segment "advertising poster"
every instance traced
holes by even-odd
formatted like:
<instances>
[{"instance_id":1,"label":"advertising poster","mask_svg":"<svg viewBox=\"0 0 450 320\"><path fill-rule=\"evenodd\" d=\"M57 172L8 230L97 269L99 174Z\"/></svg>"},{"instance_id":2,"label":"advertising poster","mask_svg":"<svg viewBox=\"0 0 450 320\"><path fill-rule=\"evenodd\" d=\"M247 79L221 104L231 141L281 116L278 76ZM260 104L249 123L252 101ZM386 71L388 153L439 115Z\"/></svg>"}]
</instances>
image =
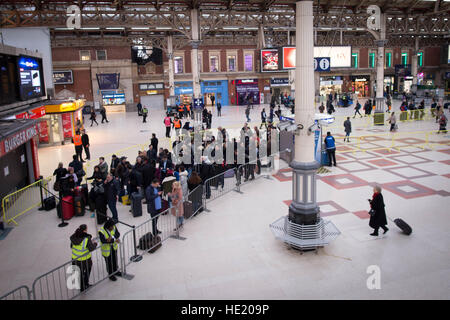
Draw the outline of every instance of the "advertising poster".
<instances>
[{"instance_id":1,"label":"advertising poster","mask_svg":"<svg viewBox=\"0 0 450 320\"><path fill-rule=\"evenodd\" d=\"M38 123L39 135L39 143L49 143L49 133L47 121L41 121Z\"/></svg>"},{"instance_id":2,"label":"advertising poster","mask_svg":"<svg viewBox=\"0 0 450 320\"><path fill-rule=\"evenodd\" d=\"M72 138L72 128L71 117L70 113L65 113L61 115L62 119L63 129L63 133L64 139L68 138Z\"/></svg>"},{"instance_id":3,"label":"advertising poster","mask_svg":"<svg viewBox=\"0 0 450 320\"><path fill-rule=\"evenodd\" d=\"M53 71L53 80L54 84L73 84L73 77L72 70L65 70L63 71Z\"/></svg>"},{"instance_id":4,"label":"advertising poster","mask_svg":"<svg viewBox=\"0 0 450 320\"><path fill-rule=\"evenodd\" d=\"M261 71L265 72L269 72L278 71L278 49L264 49L262 50L261 51Z\"/></svg>"},{"instance_id":5,"label":"advertising poster","mask_svg":"<svg viewBox=\"0 0 450 320\"><path fill-rule=\"evenodd\" d=\"M21 99L25 100L34 98L39 97L44 95L42 85L41 72L41 68L40 66L41 60L36 58L27 57L21 56L18 61L20 81L20 91Z\"/></svg>"},{"instance_id":6,"label":"advertising poster","mask_svg":"<svg viewBox=\"0 0 450 320\"><path fill-rule=\"evenodd\" d=\"M324 47L314 47L314 58L326 57L330 57L330 63L329 67L334 68L351 67L351 46L342 46ZM294 69L295 65L296 47L283 47L282 50L282 69Z\"/></svg>"},{"instance_id":7,"label":"advertising poster","mask_svg":"<svg viewBox=\"0 0 450 320\"><path fill-rule=\"evenodd\" d=\"M283 47L282 50L282 57L283 59L282 64L282 68L285 69L295 69L296 59L296 47Z\"/></svg>"}]
</instances>

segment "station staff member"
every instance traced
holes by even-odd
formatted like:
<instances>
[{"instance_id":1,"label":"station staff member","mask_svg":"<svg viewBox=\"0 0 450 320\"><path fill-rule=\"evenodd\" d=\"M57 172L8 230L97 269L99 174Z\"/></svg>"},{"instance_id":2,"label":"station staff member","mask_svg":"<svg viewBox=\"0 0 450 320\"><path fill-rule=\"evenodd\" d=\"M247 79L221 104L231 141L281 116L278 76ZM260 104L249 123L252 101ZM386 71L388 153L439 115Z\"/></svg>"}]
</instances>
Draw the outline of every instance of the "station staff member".
<instances>
[{"instance_id":1,"label":"station staff member","mask_svg":"<svg viewBox=\"0 0 450 320\"><path fill-rule=\"evenodd\" d=\"M71 243L72 255L72 265L77 266L80 270L80 291L82 292L89 287L89 278L92 267L91 251L94 251L97 246L97 243L92 241L92 235L87 233L87 224L82 224L75 232L70 238Z\"/></svg>"},{"instance_id":2,"label":"station staff member","mask_svg":"<svg viewBox=\"0 0 450 320\"><path fill-rule=\"evenodd\" d=\"M118 243L120 243L120 234L118 230L115 225L115 222L111 219L109 219L99 231L99 236L101 244L101 248L102 254L105 259L107 271L109 275L110 280L115 281L118 279L114 275L120 276L122 275L120 271L116 272L118 268L117 261L117 257Z\"/></svg>"},{"instance_id":3,"label":"station staff member","mask_svg":"<svg viewBox=\"0 0 450 320\"><path fill-rule=\"evenodd\" d=\"M182 124L181 125L181 120L177 117L175 115L175 118L173 122L173 125L176 132L176 135L179 135Z\"/></svg>"},{"instance_id":4,"label":"station staff member","mask_svg":"<svg viewBox=\"0 0 450 320\"><path fill-rule=\"evenodd\" d=\"M326 146L326 150L328 154L329 160L329 166L332 166L334 162L334 166L336 166L336 158L335 153L336 149L335 140L333 136L332 136L330 132L327 132L327 135L324 141Z\"/></svg>"},{"instance_id":5,"label":"station staff member","mask_svg":"<svg viewBox=\"0 0 450 320\"><path fill-rule=\"evenodd\" d=\"M83 147L82 138L80 134L80 131L77 130L75 134L72 139L72 141L74 144L75 148L75 152L80 162L85 162L82 158L82 153Z\"/></svg>"}]
</instances>

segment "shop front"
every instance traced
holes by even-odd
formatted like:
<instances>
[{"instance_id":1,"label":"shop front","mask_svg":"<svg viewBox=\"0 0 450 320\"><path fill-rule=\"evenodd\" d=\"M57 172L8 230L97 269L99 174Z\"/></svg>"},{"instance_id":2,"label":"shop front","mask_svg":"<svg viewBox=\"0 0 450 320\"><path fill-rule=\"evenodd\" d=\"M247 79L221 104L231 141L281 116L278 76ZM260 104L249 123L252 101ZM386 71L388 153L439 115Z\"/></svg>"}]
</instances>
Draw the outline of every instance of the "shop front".
<instances>
[{"instance_id":1,"label":"shop front","mask_svg":"<svg viewBox=\"0 0 450 320\"><path fill-rule=\"evenodd\" d=\"M107 112L126 112L125 94L123 91L115 90L113 91L101 91L102 99L102 103L105 108Z\"/></svg>"},{"instance_id":2,"label":"shop front","mask_svg":"<svg viewBox=\"0 0 450 320\"><path fill-rule=\"evenodd\" d=\"M272 96L277 102L281 96L286 97L292 96L291 95L291 87L289 83L289 78L271 78L270 81L270 85Z\"/></svg>"},{"instance_id":3,"label":"shop front","mask_svg":"<svg viewBox=\"0 0 450 320\"><path fill-rule=\"evenodd\" d=\"M165 109L164 88L164 83L139 83L139 92L140 100L141 104L149 109Z\"/></svg>"},{"instance_id":4,"label":"shop front","mask_svg":"<svg viewBox=\"0 0 450 320\"><path fill-rule=\"evenodd\" d=\"M222 105L229 105L228 96L228 84L227 80L206 80L200 82L201 90L201 94L203 99L204 105L208 106L212 106L212 97L214 97L215 104L220 101ZM175 82L175 95L179 98L177 103L191 103L193 94L192 82Z\"/></svg>"},{"instance_id":5,"label":"shop front","mask_svg":"<svg viewBox=\"0 0 450 320\"><path fill-rule=\"evenodd\" d=\"M395 79L394 75L385 75L384 78L384 90L385 94L390 95L392 95L394 90L394 79Z\"/></svg>"},{"instance_id":6,"label":"shop front","mask_svg":"<svg viewBox=\"0 0 450 320\"><path fill-rule=\"evenodd\" d=\"M66 142L70 142L77 129L82 128L84 123L83 118L82 109L84 105L84 100L77 100L73 102L61 101L50 101L49 104L45 105L45 116L39 119L38 128L39 126L39 145L50 145L65 144Z\"/></svg>"},{"instance_id":7,"label":"shop front","mask_svg":"<svg viewBox=\"0 0 450 320\"><path fill-rule=\"evenodd\" d=\"M370 76L368 75L359 75L357 76L351 76L352 87L352 91L356 96L358 98L370 97Z\"/></svg>"},{"instance_id":8,"label":"shop front","mask_svg":"<svg viewBox=\"0 0 450 320\"><path fill-rule=\"evenodd\" d=\"M0 145L0 182L0 199L8 194L24 187L32 183L38 179L40 174L38 157L37 144L38 126L35 120L18 119L16 120L0 121L0 132L1 136Z\"/></svg>"},{"instance_id":9,"label":"shop front","mask_svg":"<svg viewBox=\"0 0 450 320\"><path fill-rule=\"evenodd\" d=\"M260 104L260 93L258 85L258 79L237 79L239 80L234 80L235 82L236 89L237 105L246 105L247 103L256 104Z\"/></svg>"},{"instance_id":10,"label":"shop front","mask_svg":"<svg viewBox=\"0 0 450 320\"><path fill-rule=\"evenodd\" d=\"M320 77L320 96L328 97L331 94L340 94L343 92L342 88L343 84L343 80L342 76L330 76L326 77Z\"/></svg>"}]
</instances>

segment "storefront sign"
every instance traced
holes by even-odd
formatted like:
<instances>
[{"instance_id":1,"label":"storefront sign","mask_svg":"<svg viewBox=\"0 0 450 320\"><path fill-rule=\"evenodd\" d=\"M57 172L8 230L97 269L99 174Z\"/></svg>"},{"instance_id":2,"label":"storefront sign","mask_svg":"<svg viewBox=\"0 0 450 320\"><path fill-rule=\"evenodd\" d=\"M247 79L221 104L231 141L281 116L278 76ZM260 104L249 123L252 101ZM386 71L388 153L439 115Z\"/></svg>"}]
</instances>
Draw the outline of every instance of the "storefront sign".
<instances>
[{"instance_id":1,"label":"storefront sign","mask_svg":"<svg viewBox=\"0 0 450 320\"><path fill-rule=\"evenodd\" d=\"M139 86L139 90L145 91L146 90L163 90L164 88L164 83L140 83Z\"/></svg>"},{"instance_id":2,"label":"storefront sign","mask_svg":"<svg viewBox=\"0 0 450 320\"><path fill-rule=\"evenodd\" d=\"M253 83L257 83L257 80L251 79L239 79L238 81L237 79L237 84L242 84Z\"/></svg>"},{"instance_id":3,"label":"storefront sign","mask_svg":"<svg viewBox=\"0 0 450 320\"><path fill-rule=\"evenodd\" d=\"M39 143L49 143L49 133L47 121L43 120L45 121L41 121L38 123L39 131Z\"/></svg>"},{"instance_id":4,"label":"storefront sign","mask_svg":"<svg viewBox=\"0 0 450 320\"><path fill-rule=\"evenodd\" d=\"M53 80L54 84L73 84L73 77L72 70L65 70L63 71L53 71Z\"/></svg>"},{"instance_id":5,"label":"storefront sign","mask_svg":"<svg viewBox=\"0 0 450 320\"><path fill-rule=\"evenodd\" d=\"M65 113L60 116L62 117L63 133L64 139L73 137L72 136L72 131L71 114L69 113Z\"/></svg>"},{"instance_id":6,"label":"storefront sign","mask_svg":"<svg viewBox=\"0 0 450 320\"><path fill-rule=\"evenodd\" d=\"M148 95L154 95L158 94L158 91L156 90L147 90L146 93Z\"/></svg>"},{"instance_id":7,"label":"storefront sign","mask_svg":"<svg viewBox=\"0 0 450 320\"><path fill-rule=\"evenodd\" d=\"M367 81L366 78L357 78L353 81L358 82L366 82Z\"/></svg>"},{"instance_id":8,"label":"storefront sign","mask_svg":"<svg viewBox=\"0 0 450 320\"><path fill-rule=\"evenodd\" d=\"M116 105L125 104L125 95L124 93L112 92L102 92L102 97L103 105Z\"/></svg>"},{"instance_id":9,"label":"storefront sign","mask_svg":"<svg viewBox=\"0 0 450 320\"><path fill-rule=\"evenodd\" d=\"M15 116L16 119L36 119L41 117L45 115L45 107L44 106L30 110L26 112L21 113Z\"/></svg>"},{"instance_id":10,"label":"storefront sign","mask_svg":"<svg viewBox=\"0 0 450 320\"><path fill-rule=\"evenodd\" d=\"M270 79L270 83L272 87L285 86L289 86L289 79L287 78L272 78L274 79Z\"/></svg>"},{"instance_id":11,"label":"storefront sign","mask_svg":"<svg viewBox=\"0 0 450 320\"><path fill-rule=\"evenodd\" d=\"M38 134L38 129L37 124L36 124L32 126L19 132L17 132L10 136L0 142L0 156L2 156L11 151L17 148L31 139Z\"/></svg>"}]
</instances>

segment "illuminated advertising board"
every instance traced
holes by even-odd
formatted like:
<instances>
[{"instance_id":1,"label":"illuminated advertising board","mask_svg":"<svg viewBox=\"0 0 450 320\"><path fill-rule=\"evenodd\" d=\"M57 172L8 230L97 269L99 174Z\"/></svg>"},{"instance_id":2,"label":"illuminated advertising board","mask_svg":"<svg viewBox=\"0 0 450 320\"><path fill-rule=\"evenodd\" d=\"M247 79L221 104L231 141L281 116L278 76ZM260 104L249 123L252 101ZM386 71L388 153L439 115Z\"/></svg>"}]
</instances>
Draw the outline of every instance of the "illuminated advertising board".
<instances>
[{"instance_id":1,"label":"illuminated advertising board","mask_svg":"<svg viewBox=\"0 0 450 320\"><path fill-rule=\"evenodd\" d=\"M262 49L261 52L261 71L264 72L273 72L278 71L279 67L278 61L278 49Z\"/></svg>"},{"instance_id":2,"label":"illuminated advertising board","mask_svg":"<svg viewBox=\"0 0 450 320\"><path fill-rule=\"evenodd\" d=\"M330 57L330 68L336 68L351 67L351 46L335 46L331 47L314 47L314 58L325 57ZM282 69L295 69L296 51L296 46L291 47L283 47L281 53L282 51L282 61L281 65Z\"/></svg>"}]
</instances>

